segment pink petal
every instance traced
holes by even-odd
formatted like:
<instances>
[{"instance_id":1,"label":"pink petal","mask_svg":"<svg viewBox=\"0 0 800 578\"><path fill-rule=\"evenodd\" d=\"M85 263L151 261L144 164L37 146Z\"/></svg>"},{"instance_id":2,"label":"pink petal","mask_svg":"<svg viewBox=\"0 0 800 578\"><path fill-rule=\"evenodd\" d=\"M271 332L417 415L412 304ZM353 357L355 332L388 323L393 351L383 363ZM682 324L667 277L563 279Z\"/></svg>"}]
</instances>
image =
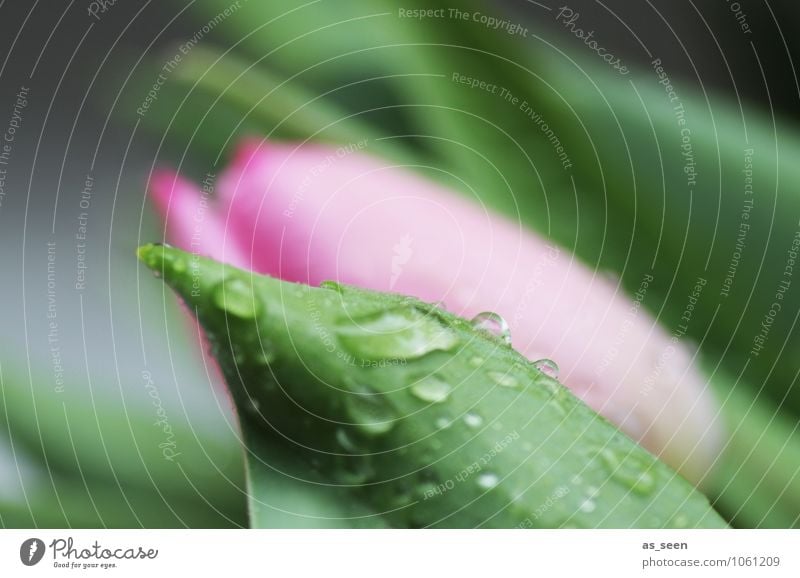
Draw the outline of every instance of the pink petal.
<instances>
[{"instance_id":1,"label":"pink petal","mask_svg":"<svg viewBox=\"0 0 800 578\"><path fill-rule=\"evenodd\" d=\"M240 267L245 267L250 263L239 246L235 235L226 235L225 215L218 210L213 194L213 179L208 179L201 189L172 170L160 169L152 174L149 185L150 195L163 219L167 241L186 251L209 257Z\"/></svg>"}]
</instances>

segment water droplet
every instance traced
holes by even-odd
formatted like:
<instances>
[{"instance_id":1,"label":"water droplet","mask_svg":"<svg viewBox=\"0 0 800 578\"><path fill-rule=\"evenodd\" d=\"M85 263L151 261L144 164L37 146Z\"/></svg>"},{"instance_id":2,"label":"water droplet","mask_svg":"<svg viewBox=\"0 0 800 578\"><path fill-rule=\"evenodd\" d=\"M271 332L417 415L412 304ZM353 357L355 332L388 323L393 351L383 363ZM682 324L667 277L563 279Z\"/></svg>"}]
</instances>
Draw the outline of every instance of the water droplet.
<instances>
[{"instance_id":1,"label":"water droplet","mask_svg":"<svg viewBox=\"0 0 800 578\"><path fill-rule=\"evenodd\" d=\"M676 528L686 528L689 523L689 519L687 515L681 513L675 516L671 524Z\"/></svg>"},{"instance_id":2,"label":"water droplet","mask_svg":"<svg viewBox=\"0 0 800 578\"><path fill-rule=\"evenodd\" d=\"M436 429L445 429L449 428L452 424L452 420L446 417L442 416L437 418L435 422Z\"/></svg>"},{"instance_id":3,"label":"water droplet","mask_svg":"<svg viewBox=\"0 0 800 578\"><path fill-rule=\"evenodd\" d=\"M452 388L448 383L434 375L424 377L410 387L410 391L414 396L423 401L433 403L440 403L445 401L450 395Z\"/></svg>"},{"instance_id":4,"label":"water droplet","mask_svg":"<svg viewBox=\"0 0 800 578\"><path fill-rule=\"evenodd\" d=\"M537 386L543 387L554 396L559 398L563 396L566 392L566 388L555 379L544 375L541 375L536 381Z\"/></svg>"},{"instance_id":5,"label":"water droplet","mask_svg":"<svg viewBox=\"0 0 800 578\"><path fill-rule=\"evenodd\" d=\"M487 490L495 487L500 482L499 477L495 474L490 472L486 472L479 475L476 481L479 487Z\"/></svg>"},{"instance_id":6,"label":"water droplet","mask_svg":"<svg viewBox=\"0 0 800 578\"><path fill-rule=\"evenodd\" d=\"M484 420L478 415L473 413L467 413L463 419L466 425L472 428L477 428L481 426Z\"/></svg>"},{"instance_id":7,"label":"water droplet","mask_svg":"<svg viewBox=\"0 0 800 578\"><path fill-rule=\"evenodd\" d=\"M447 351L457 345L459 337L449 328L444 326L435 318L424 314L415 308L396 308L354 319L347 318L342 320L338 328L339 340L353 354L367 360L392 359L411 359L420 357L437 350Z\"/></svg>"},{"instance_id":8,"label":"water droplet","mask_svg":"<svg viewBox=\"0 0 800 578\"><path fill-rule=\"evenodd\" d=\"M596 508L596 503L590 499L586 499L581 503L579 507L580 511L585 513L589 513L593 512Z\"/></svg>"},{"instance_id":9,"label":"water droplet","mask_svg":"<svg viewBox=\"0 0 800 578\"><path fill-rule=\"evenodd\" d=\"M360 485L375 477L375 471L372 466L370 458L363 456L354 457L349 457L343 458L336 473L337 480L341 483L349 485Z\"/></svg>"},{"instance_id":10,"label":"water droplet","mask_svg":"<svg viewBox=\"0 0 800 578\"><path fill-rule=\"evenodd\" d=\"M443 490L443 486L441 489L435 482L423 482L416 486L415 491L419 499L425 500L436 496L441 494Z\"/></svg>"},{"instance_id":11,"label":"water droplet","mask_svg":"<svg viewBox=\"0 0 800 578\"><path fill-rule=\"evenodd\" d=\"M396 418L395 412L385 396L374 392L359 392L346 395L344 404L356 427L363 433L370 436L378 436L389 432L394 426Z\"/></svg>"},{"instance_id":12,"label":"water droplet","mask_svg":"<svg viewBox=\"0 0 800 578\"><path fill-rule=\"evenodd\" d=\"M348 453L359 454L363 452L361 448L356 444L349 433L344 428L338 428L335 434L336 440L341 447Z\"/></svg>"},{"instance_id":13,"label":"water droplet","mask_svg":"<svg viewBox=\"0 0 800 578\"><path fill-rule=\"evenodd\" d=\"M343 286L337 282L328 280L321 282L320 284L320 288L331 290L341 294L344 292Z\"/></svg>"},{"instance_id":14,"label":"water droplet","mask_svg":"<svg viewBox=\"0 0 800 578\"><path fill-rule=\"evenodd\" d=\"M238 278L234 278L229 280L219 283L215 289L213 296L214 303L219 307L224 309L230 315L245 319L254 318L259 314L261 306L261 302L254 293L252 285L243 279Z\"/></svg>"},{"instance_id":15,"label":"water droplet","mask_svg":"<svg viewBox=\"0 0 800 578\"><path fill-rule=\"evenodd\" d=\"M510 329L508 324L503 317L496 313L492 312L482 312L473 317L471 323L475 328L484 330L503 340L507 344L511 345L511 338Z\"/></svg>"},{"instance_id":16,"label":"water droplet","mask_svg":"<svg viewBox=\"0 0 800 578\"><path fill-rule=\"evenodd\" d=\"M603 462L607 467L609 469L614 470L618 469L620 465L621 459L613 449L607 448L601 448L599 452Z\"/></svg>"},{"instance_id":17,"label":"water droplet","mask_svg":"<svg viewBox=\"0 0 800 578\"><path fill-rule=\"evenodd\" d=\"M655 486L655 480L652 474L648 472L642 472L637 476L630 479L631 489L638 493L645 495L651 493Z\"/></svg>"},{"instance_id":18,"label":"water droplet","mask_svg":"<svg viewBox=\"0 0 800 578\"><path fill-rule=\"evenodd\" d=\"M471 367L476 368L480 367L485 361L482 357L478 356L474 356L469 359L469 362L468 362Z\"/></svg>"},{"instance_id":19,"label":"water droplet","mask_svg":"<svg viewBox=\"0 0 800 578\"><path fill-rule=\"evenodd\" d=\"M274 353L270 350L263 350L254 356L253 361L258 365L267 366L274 362L276 357Z\"/></svg>"},{"instance_id":20,"label":"water droplet","mask_svg":"<svg viewBox=\"0 0 800 578\"><path fill-rule=\"evenodd\" d=\"M487 374L489 378L497 384L504 387L514 388L518 386L519 384L516 378L511 375L507 373L491 371Z\"/></svg>"},{"instance_id":21,"label":"water droplet","mask_svg":"<svg viewBox=\"0 0 800 578\"><path fill-rule=\"evenodd\" d=\"M178 257L173 260L172 265L173 270L178 273L182 273L186 271L186 261L182 258Z\"/></svg>"},{"instance_id":22,"label":"water droplet","mask_svg":"<svg viewBox=\"0 0 800 578\"><path fill-rule=\"evenodd\" d=\"M153 250L165 245L161 243L153 243L149 245L141 247L138 251L139 258L151 269L156 277L161 277L160 272L163 266L161 261L167 259L167 254L163 251L157 251Z\"/></svg>"},{"instance_id":23,"label":"water droplet","mask_svg":"<svg viewBox=\"0 0 800 578\"><path fill-rule=\"evenodd\" d=\"M540 359L533 362L534 367L547 376L556 379L558 378L559 368L557 364L553 361L549 359Z\"/></svg>"},{"instance_id":24,"label":"water droplet","mask_svg":"<svg viewBox=\"0 0 800 578\"><path fill-rule=\"evenodd\" d=\"M621 456L611 448L603 448L600 452L600 456L602 461L611 474L612 479L623 485L632 491L644 495L651 493L655 487L655 478L648 470L650 466L641 459L633 454Z\"/></svg>"},{"instance_id":25,"label":"water droplet","mask_svg":"<svg viewBox=\"0 0 800 578\"><path fill-rule=\"evenodd\" d=\"M247 411L253 414L260 414L260 402L254 398L250 397L249 399L248 397Z\"/></svg>"},{"instance_id":26,"label":"water droplet","mask_svg":"<svg viewBox=\"0 0 800 578\"><path fill-rule=\"evenodd\" d=\"M409 505L413 501L413 497L407 488L402 488L390 498L392 508L398 508L403 507Z\"/></svg>"}]
</instances>

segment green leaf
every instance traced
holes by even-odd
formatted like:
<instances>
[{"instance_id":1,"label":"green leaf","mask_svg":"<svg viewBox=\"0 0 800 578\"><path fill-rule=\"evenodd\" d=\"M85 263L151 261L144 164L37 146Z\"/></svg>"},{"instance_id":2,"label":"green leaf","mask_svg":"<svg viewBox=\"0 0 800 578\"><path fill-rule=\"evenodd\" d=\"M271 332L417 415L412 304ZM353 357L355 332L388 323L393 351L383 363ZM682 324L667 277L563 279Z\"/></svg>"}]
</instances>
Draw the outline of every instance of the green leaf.
<instances>
[{"instance_id":1,"label":"green leaf","mask_svg":"<svg viewBox=\"0 0 800 578\"><path fill-rule=\"evenodd\" d=\"M190 495L160 494L153 490L124 484L119 486L97 478L81 478L79 474L72 476L54 475L40 472L39 480L26 488L25 500L0 500L0 528L241 528L242 514L232 514L232 510L215 510L212 506L213 502L204 502Z\"/></svg>"},{"instance_id":2,"label":"green leaf","mask_svg":"<svg viewBox=\"0 0 800 578\"><path fill-rule=\"evenodd\" d=\"M256 121L265 133L277 133L287 138L310 138L340 143L357 142L363 139L373 140L378 134L373 127L348 114L321 96L315 96L301 87L290 78L279 78L257 62L242 60L234 55L199 46L188 54L174 74L174 80L191 90L198 89L213 95L222 102L234 107L240 112L241 120Z\"/></svg>"},{"instance_id":3,"label":"green leaf","mask_svg":"<svg viewBox=\"0 0 800 578\"><path fill-rule=\"evenodd\" d=\"M732 433L715 465L711 479L705 484L714 497L714 503L735 526L745 528L787 528L800 526L800 426L768 398L759 397L747 384L739 384L728 376L718 373L711 381L717 393L726 430Z\"/></svg>"},{"instance_id":4,"label":"green leaf","mask_svg":"<svg viewBox=\"0 0 800 578\"><path fill-rule=\"evenodd\" d=\"M249 515L251 527L260 528L379 528L386 527L386 521L370 509L345 488L326 482L322 476L305 462L296 458L289 450L273 440L265 439L263 428L251 420L242 420L243 439L246 447Z\"/></svg>"},{"instance_id":5,"label":"green leaf","mask_svg":"<svg viewBox=\"0 0 800 578\"><path fill-rule=\"evenodd\" d=\"M246 518L243 490L243 465L229 439L219 434L211 434L173 412L164 423L159 423L161 403L143 405L136 400L114 395L108 388L91 388L86 384L71 381L58 393L34 385L28 380L5 370L0 373L0 424L9 434L9 440L14 451L25 456L41 470L38 475L29 474L21 481L29 496L31 524L23 523L17 527L32 525L99 527L222 527L242 525ZM0 504L0 515L5 519L18 506L23 514L28 511L26 504ZM142 380L143 398L152 402ZM39 522L53 517L64 522ZM48 504L55 504L59 507L54 511ZM132 385L127 391L136 391Z\"/></svg>"},{"instance_id":6,"label":"green leaf","mask_svg":"<svg viewBox=\"0 0 800 578\"><path fill-rule=\"evenodd\" d=\"M555 380L541 372L499 338L436 307L405 297L328 284L318 288L282 282L204 259L187 266L191 256L173 248L151 245L140 248L139 257L181 296L203 325L224 373L243 423L261 445L280 447L302 460L327 483L347 491L354 501L379 513L393 527L726 527L701 493L583 404ZM363 509L346 509L351 517L361 517Z\"/></svg>"}]
</instances>

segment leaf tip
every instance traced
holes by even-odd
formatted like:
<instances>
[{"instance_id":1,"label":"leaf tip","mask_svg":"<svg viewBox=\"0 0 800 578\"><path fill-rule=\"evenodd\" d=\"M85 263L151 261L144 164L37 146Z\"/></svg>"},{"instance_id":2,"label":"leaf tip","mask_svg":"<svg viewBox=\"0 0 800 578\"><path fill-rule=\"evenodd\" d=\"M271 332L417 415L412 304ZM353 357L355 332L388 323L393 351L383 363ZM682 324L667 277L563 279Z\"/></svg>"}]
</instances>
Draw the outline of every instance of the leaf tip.
<instances>
[{"instance_id":1,"label":"leaf tip","mask_svg":"<svg viewBox=\"0 0 800 578\"><path fill-rule=\"evenodd\" d=\"M148 243L137 248L136 255L141 262L155 273L159 275L170 270L170 266L174 260L176 251L168 245L160 243Z\"/></svg>"}]
</instances>

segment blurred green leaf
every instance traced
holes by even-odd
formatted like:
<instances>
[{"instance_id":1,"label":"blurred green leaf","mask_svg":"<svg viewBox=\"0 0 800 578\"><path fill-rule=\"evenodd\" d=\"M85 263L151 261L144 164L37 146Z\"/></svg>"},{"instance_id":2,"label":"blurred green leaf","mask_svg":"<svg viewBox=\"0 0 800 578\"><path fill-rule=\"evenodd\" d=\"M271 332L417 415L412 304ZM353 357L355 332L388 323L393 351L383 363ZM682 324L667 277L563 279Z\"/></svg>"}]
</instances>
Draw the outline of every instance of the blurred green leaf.
<instances>
[{"instance_id":1,"label":"blurred green leaf","mask_svg":"<svg viewBox=\"0 0 800 578\"><path fill-rule=\"evenodd\" d=\"M155 405L150 408L109 396L105 391L89 391L74 383L67 386L58 394L36 387L26 379L10 376L7 370L0 375L0 422L9 433L9 438L16 451L23 452L39 463L43 471L37 488L46 487L43 496L31 500L38 512L41 500L53 502L62 493L86 492L80 503L91 501L99 490L98 503L111 521L119 514L126 524L132 524L140 513L152 524L169 527L180 525L180 515L169 510L174 499L195 524L244 523L245 496L242 464L238 453L225 436L204 433L174 414L165 422ZM126 503L127 493L135 497L127 512L113 510ZM76 500L71 497L65 507L80 509L70 504ZM144 507L144 512L137 511L136 505Z\"/></svg>"},{"instance_id":2,"label":"blurred green leaf","mask_svg":"<svg viewBox=\"0 0 800 578\"><path fill-rule=\"evenodd\" d=\"M744 528L787 528L800 526L800 424L787 416L771 399L758 396L748 384L737 383L728 376L720 374L712 382L720 400L726 428L731 434L706 485L710 493L715 496L714 503L736 526Z\"/></svg>"},{"instance_id":3,"label":"blurred green leaf","mask_svg":"<svg viewBox=\"0 0 800 578\"><path fill-rule=\"evenodd\" d=\"M304 462L288 452L277 439L265 439L263 427L254 427L250 420L242 420L247 459L248 497L251 527L258 528L380 528L387 527L383 518L370 511L345 488L331 484Z\"/></svg>"}]
</instances>

